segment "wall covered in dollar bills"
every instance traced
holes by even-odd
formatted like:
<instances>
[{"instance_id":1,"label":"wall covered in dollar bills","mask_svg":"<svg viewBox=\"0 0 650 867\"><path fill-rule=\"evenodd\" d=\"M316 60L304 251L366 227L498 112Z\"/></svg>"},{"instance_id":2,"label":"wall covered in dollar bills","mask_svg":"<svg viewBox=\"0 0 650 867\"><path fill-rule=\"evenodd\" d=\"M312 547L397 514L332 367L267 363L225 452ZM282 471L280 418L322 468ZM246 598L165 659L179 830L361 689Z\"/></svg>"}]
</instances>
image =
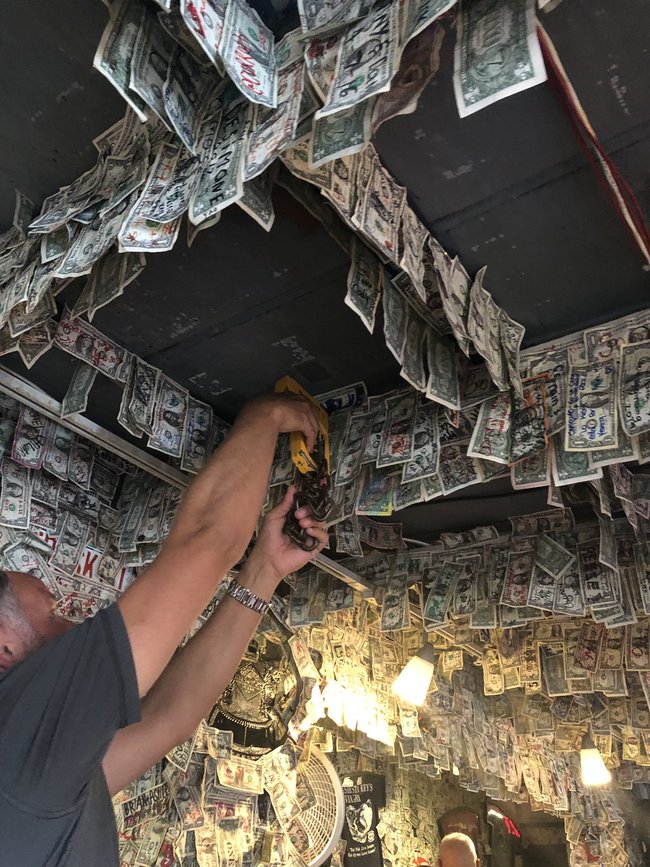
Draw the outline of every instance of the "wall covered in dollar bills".
<instances>
[{"instance_id":1,"label":"wall covered in dollar bills","mask_svg":"<svg viewBox=\"0 0 650 867\"><path fill-rule=\"evenodd\" d=\"M438 833L426 809L484 805L484 796L547 811L564 820L572 865L584 864L588 850L607 864L638 863L634 809L648 793L650 726L649 568L650 316L647 299L648 236L640 218L649 127L639 0L618 15L614 2L501 0L492 4L431 0L379 3L212 3L118 0L106 6L53 0L25 28L22 4L11 0L3 12L7 46L0 56L6 103L0 149L0 214L8 228L0 238L0 390L16 372L60 403L60 420L1 395L2 497L0 532L4 563L42 577L69 617L82 619L108 603L155 557L186 483L223 439L242 402L290 371L329 411L332 457L331 554L372 588L363 601L328 573L312 570L295 577L275 611L313 658L299 675L320 698L309 711L297 705L295 738L258 766L240 756L215 718L117 801L125 863L162 863L174 845L182 863L213 864L233 845L246 863L292 863L301 834L286 828L310 800L309 790L277 792L270 811L262 794L288 766L294 772L317 744L346 773L381 773L387 785L378 828L386 861L400 867L435 855ZM423 630L436 653L435 681L421 711L395 703L390 683L421 642ZM156 479L70 429L83 416L164 462L178 487ZM615 778L612 787L596 794L580 784L576 751L589 728ZM287 442L280 441L270 480L269 507L293 475ZM482 59L490 32L507 48L497 74L485 75ZM255 784L246 794L227 787L234 765ZM441 795L456 768L459 785Z\"/></svg>"}]
</instances>

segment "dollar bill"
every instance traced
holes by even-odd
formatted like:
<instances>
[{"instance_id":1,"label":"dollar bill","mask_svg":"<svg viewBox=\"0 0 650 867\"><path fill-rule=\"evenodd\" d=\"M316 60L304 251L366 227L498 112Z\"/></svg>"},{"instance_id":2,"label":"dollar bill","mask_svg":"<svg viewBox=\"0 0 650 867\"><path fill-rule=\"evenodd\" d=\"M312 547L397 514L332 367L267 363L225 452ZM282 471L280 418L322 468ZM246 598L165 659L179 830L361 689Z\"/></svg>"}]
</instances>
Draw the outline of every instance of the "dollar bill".
<instances>
[{"instance_id":1,"label":"dollar bill","mask_svg":"<svg viewBox=\"0 0 650 867\"><path fill-rule=\"evenodd\" d=\"M403 547L402 534L402 523L387 523L374 521L366 517L359 518L360 540L365 544L376 549L393 550L398 550Z\"/></svg>"},{"instance_id":2,"label":"dollar bill","mask_svg":"<svg viewBox=\"0 0 650 867\"><path fill-rule=\"evenodd\" d=\"M414 0L407 6L406 18L403 29L403 41L410 44L412 40L438 18L454 6L455 6L455 0Z\"/></svg>"},{"instance_id":3,"label":"dollar bill","mask_svg":"<svg viewBox=\"0 0 650 867\"><path fill-rule=\"evenodd\" d=\"M362 102L374 95L388 90L399 63L399 7L395 3L379 7L349 27L344 37L334 78L324 107L317 112L317 117L334 113Z\"/></svg>"},{"instance_id":4,"label":"dollar bill","mask_svg":"<svg viewBox=\"0 0 650 867\"><path fill-rule=\"evenodd\" d=\"M258 108L256 114L256 119L247 141L243 179L248 181L258 176L268 168L279 153L290 145L295 138L299 119L304 77L304 62L302 58L280 70L278 93L278 108L264 111Z\"/></svg>"},{"instance_id":5,"label":"dollar bill","mask_svg":"<svg viewBox=\"0 0 650 867\"><path fill-rule=\"evenodd\" d=\"M393 510L397 511L422 502L424 498L421 481L417 481L402 483L394 488Z\"/></svg>"},{"instance_id":6,"label":"dollar bill","mask_svg":"<svg viewBox=\"0 0 650 867\"><path fill-rule=\"evenodd\" d=\"M372 242L381 254L395 261L399 254L399 233L403 209L406 203L406 191L404 187L399 186L375 156L371 164L370 177L352 220L354 224L368 240Z\"/></svg>"},{"instance_id":7,"label":"dollar bill","mask_svg":"<svg viewBox=\"0 0 650 867\"><path fill-rule=\"evenodd\" d=\"M196 474L201 470L209 456L208 450L211 430L213 426L213 413L210 406L190 396L188 400L188 406L183 437L183 455L181 463L181 470Z\"/></svg>"},{"instance_id":8,"label":"dollar bill","mask_svg":"<svg viewBox=\"0 0 650 867\"><path fill-rule=\"evenodd\" d=\"M530 583L534 562L534 551L530 550L512 551L508 554L508 558L503 587L500 600L501 604L511 607L521 607L527 604Z\"/></svg>"},{"instance_id":9,"label":"dollar bill","mask_svg":"<svg viewBox=\"0 0 650 867\"><path fill-rule=\"evenodd\" d=\"M278 71L274 48L274 35L264 24L257 13L243 0L234 0L227 5L220 48L221 57L225 68L231 79L249 101L274 108L277 104Z\"/></svg>"},{"instance_id":10,"label":"dollar bill","mask_svg":"<svg viewBox=\"0 0 650 867\"><path fill-rule=\"evenodd\" d=\"M509 464L511 453L511 427L512 407L510 393L504 392L487 399L481 404L477 421L467 451L468 455L474 457L492 461L501 464Z\"/></svg>"},{"instance_id":11,"label":"dollar bill","mask_svg":"<svg viewBox=\"0 0 650 867\"><path fill-rule=\"evenodd\" d=\"M46 291L32 309L28 311L26 303L22 303L13 307L8 320L9 330L12 337L19 337L26 332L48 320L57 313L56 304L50 292Z\"/></svg>"},{"instance_id":12,"label":"dollar bill","mask_svg":"<svg viewBox=\"0 0 650 867\"><path fill-rule=\"evenodd\" d=\"M572 452L565 450L563 443L564 438L561 433L553 436L551 441L552 449L552 475L554 484L559 487L584 481L588 481L602 478L603 470L599 467L590 467L587 452Z\"/></svg>"},{"instance_id":13,"label":"dollar bill","mask_svg":"<svg viewBox=\"0 0 650 867\"><path fill-rule=\"evenodd\" d=\"M189 31L213 64L218 65L220 61L218 52L223 33L226 7L226 0L182 0L180 8L184 23Z\"/></svg>"},{"instance_id":14,"label":"dollar bill","mask_svg":"<svg viewBox=\"0 0 650 867\"><path fill-rule=\"evenodd\" d=\"M374 330L375 318L381 295L384 282L382 274L383 268L377 256L355 237L352 244L351 264L347 281L347 293L345 297L345 304L356 312L370 332Z\"/></svg>"},{"instance_id":15,"label":"dollar bill","mask_svg":"<svg viewBox=\"0 0 650 867\"><path fill-rule=\"evenodd\" d=\"M331 161L357 153L364 149L371 136L371 120L373 105L371 101L364 101L332 114L316 118L313 123L312 132L309 142L309 162L314 168Z\"/></svg>"},{"instance_id":16,"label":"dollar bill","mask_svg":"<svg viewBox=\"0 0 650 867\"><path fill-rule=\"evenodd\" d=\"M364 382L358 382L350 385L317 395L316 400L330 413L336 412L347 409L353 409L361 406L366 402L368 398L366 386Z\"/></svg>"},{"instance_id":17,"label":"dollar bill","mask_svg":"<svg viewBox=\"0 0 650 867\"><path fill-rule=\"evenodd\" d=\"M439 478L443 492L447 494L480 482L481 478L476 463L467 453L466 446L455 442L450 442L440 446L439 467ZM428 481L423 479L425 486Z\"/></svg>"},{"instance_id":18,"label":"dollar bill","mask_svg":"<svg viewBox=\"0 0 650 867\"><path fill-rule=\"evenodd\" d=\"M202 115L219 80L207 71L177 44L171 55L163 91L163 98L166 115L180 140L191 153L195 154L197 150Z\"/></svg>"},{"instance_id":19,"label":"dollar bill","mask_svg":"<svg viewBox=\"0 0 650 867\"><path fill-rule=\"evenodd\" d=\"M72 319L68 308L66 308L59 322L54 339L55 345L100 371L111 379L122 381L128 357L126 350L111 341L89 324L80 319Z\"/></svg>"},{"instance_id":20,"label":"dollar bill","mask_svg":"<svg viewBox=\"0 0 650 867\"><path fill-rule=\"evenodd\" d=\"M29 525L31 500L31 487L30 472L27 468L13 462L5 457L2 461L0 524L5 527L11 527L15 529L28 529Z\"/></svg>"},{"instance_id":21,"label":"dollar bill","mask_svg":"<svg viewBox=\"0 0 650 867\"><path fill-rule=\"evenodd\" d=\"M387 412L376 464L380 468L396 464L404 463L412 457L413 447L413 432L417 400L416 394L408 393L386 399Z\"/></svg>"},{"instance_id":22,"label":"dollar bill","mask_svg":"<svg viewBox=\"0 0 650 867\"><path fill-rule=\"evenodd\" d=\"M119 235L119 252L164 252L172 249L177 239L180 230L181 216L169 222L160 223L135 215L127 220Z\"/></svg>"},{"instance_id":23,"label":"dollar bill","mask_svg":"<svg viewBox=\"0 0 650 867\"><path fill-rule=\"evenodd\" d=\"M233 756L228 759L220 759L217 763L217 773L220 784L225 787L251 793L262 794L264 790L262 776L263 770L261 764L251 760Z\"/></svg>"},{"instance_id":24,"label":"dollar bill","mask_svg":"<svg viewBox=\"0 0 650 867\"><path fill-rule=\"evenodd\" d=\"M175 43L155 17L145 8L133 49L128 82L130 91L134 92L149 109L170 128L170 124L165 107L163 92L170 60L174 49Z\"/></svg>"},{"instance_id":25,"label":"dollar bill","mask_svg":"<svg viewBox=\"0 0 650 867\"><path fill-rule=\"evenodd\" d=\"M46 451L43 460L43 468L57 478L67 482L68 474L68 464L70 460L70 455L76 439L75 434L70 430L62 425L53 425L51 429Z\"/></svg>"},{"instance_id":26,"label":"dollar bill","mask_svg":"<svg viewBox=\"0 0 650 867\"><path fill-rule=\"evenodd\" d=\"M361 544L359 528L359 518L355 514L348 517L345 517L336 524L335 529L336 550L340 553L345 553L351 556L363 556L363 548Z\"/></svg>"},{"instance_id":27,"label":"dollar bill","mask_svg":"<svg viewBox=\"0 0 650 867\"><path fill-rule=\"evenodd\" d=\"M238 206L251 217L267 232L271 231L275 220L275 213L272 199L273 179L272 175L273 169L270 169L245 183L242 196L237 202Z\"/></svg>"},{"instance_id":28,"label":"dollar bill","mask_svg":"<svg viewBox=\"0 0 650 867\"><path fill-rule=\"evenodd\" d=\"M336 470L336 486L346 485L352 482L359 474L368 436L369 424L369 415L364 412L352 413L345 437L340 448Z\"/></svg>"},{"instance_id":29,"label":"dollar bill","mask_svg":"<svg viewBox=\"0 0 650 867\"><path fill-rule=\"evenodd\" d=\"M23 404L20 409L15 429L11 453L12 461L30 469L40 469L43 465L48 441L50 434L50 425L47 419L35 410Z\"/></svg>"},{"instance_id":30,"label":"dollar bill","mask_svg":"<svg viewBox=\"0 0 650 867\"><path fill-rule=\"evenodd\" d=\"M67 512L65 516L55 551L50 560L50 567L68 575L73 575L87 540L89 529L89 523L80 516L72 512Z\"/></svg>"},{"instance_id":31,"label":"dollar bill","mask_svg":"<svg viewBox=\"0 0 650 867\"><path fill-rule=\"evenodd\" d=\"M202 171L198 184L190 199L189 216L192 223L198 225L212 218L222 209L243 195L242 164L244 149L244 143L251 119L249 104L240 97L225 106L212 151Z\"/></svg>"},{"instance_id":32,"label":"dollar bill","mask_svg":"<svg viewBox=\"0 0 650 867\"><path fill-rule=\"evenodd\" d=\"M388 581L384 590L381 611L381 631L386 632L402 630L409 625L409 609L408 594L405 576L395 576Z\"/></svg>"},{"instance_id":33,"label":"dollar bill","mask_svg":"<svg viewBox=\"0 0 650 867\"><path fill-rule=\"evenodd\" d=\"M600 563L599 558L599 542L585 541L577 544L577 555L580 578L585 604L594 608L605 608L620 601L620 585L617 573Z\"/></svg>"},{"instance_id":34,"label":"dollar bill","mask_svg":"<svg viewBox=\"0 0 650 867\"><path fill-rule=\"evenodd\" d=\"M389 279L386 271L384 271L383 301L384 337L386 345L398 362L402 365L404 344L406 337L406 325L409 314L409 308L408 304Z\"/></svg>"},{"instance_id":35,"label":"dollar bill","mask_svg":"<svg viewBox=\"0 0 650 867\"><path fill-rule=\"evenodd\" d=\"M526 605L531 607L552 612L554 603L556 584L557 579L554 576L540 568L535 561L531 575Z\"/></svg>"},{"instance_id":36,"label":"dollar bill","mask_svg":"<svg viewBox=\"0 0 650 867\"><path fill-rule=\"evenodd\" d=\"M79 487L86 491L89 490L95 458L95 451L93 446L85 440L78 437L69 456L68 470L69 480Z\"/></svg>"},{"instance_id":37,"label":"dollar bill","mask_svg":"<svg viewBox=\"0 0 650 867\"><path fill-rule=\"evenodd\" d=\"M83 361L80 361L75 368L67 390L61 405L61 417L64 418L72 414L85 412L87 407L88 398L97 374L97 369L89 365Z\"/></svg>"},{"instance_id":38,"label":"dollar bill","mask_svg":"<svg viewBox=\"0 0 650 867\"><path fill-rule=\"evenodd\" d=\"M646 671L650 670L650 636L648 620L643 620L638 623L626 626L625 656L625 662L627 670L640 671Z\"/></svg>"},{"instance_id":39,"label":"dollar bill","mask_svg":"<svg viewBox=\"0 0 650 867\"><path fill-rule=\"evenodd\" d=\"M468 322L469 299L471 286L471 282L469 276L457 257L453 261L448 274L440 278L440 293L443 309L457 343L464 354L469 357L471 343L467 328Z\"/></svg>"},{"instance_id":40,"label":"dollar bill","mask_svg":"<svg viewBox=\"0 0 650 867\"><path fill-rule=\"evenodd\" d=\"M624 431L621 426L621 421L619 417L617 428L617 437L618 445L614 448L604 449L594 452L588 452L589 464L592 467L603 467L616 463L620 463L638 460L640 456L639 449L639 442L637 437L630 438Z\"/></svg>"},{"instance_id":41,"label":"dollar bill","mask_svg":"<svg viewBox=\"0 0 650 867\"><path fill-rule=\"evenodd\" d=\"M465 569L461 564L448 562L431 568L424 573L423 582L429 589L423 608L424 621L425 629L430 629L445 622L448 608L457 584Z\"/></svg>"},{"instance_id":42,"label":"dollar bill","mask_svg":"<svg viewBox=\"0 0 650 867\"><path fill-rule=\"evenodd\" d=\"M128 196L103 216L82 227L71 243L66 253L57 263L53 276L68 278L85 275L90 272L93 264L108 250L118 236L119 231L131 205L132 196Z\"/></svg>"},{"instance_id":43,"label":"dollar bill","mask_svg":"<svg viewBox=\"0 0 650 867\"><path fill-rule=\"evenodd\" d=\"M457 580L451 603L451 611L453 615L458 617L476 613L478 601L477 594L478 587L473 570L480 565L480 555L473 557L465 558L459 562L463 566L463 570Z\"/></svg>"},{"instance_id":44,"label":"dollar bill","mask_svg":"<svg viewBox=\"0 0 650 867\"><path fill-rule=\"evenodd\" d=\"M500 100L545 81L547 77L536 30L535 5L533 0L506 0L498 5L480 4L465 2L461 5L457 26L457 35L454 59L454 88L459 115L464 117ZM493 64L491 59L497 56L504 59L503 63Z\"/></svg>"},{"instance_id":45,"label":"dollar bill","mask_svg":"<svg viewBox=\"0 0 650 867\"><path fill-rule=\"evenodd\" d=\"M586 365L570 366L569 371L566 417L565 451L586 451L617 447L617 416L616 365L613 361L604 363L598 362Z\"/></svg>"},{"instance_id":46,"label":"dollar bill","mask_svg":"<svg viewBox=\"0 0 650 867\"><path fill-rule=\"evenodd\" d=\"M183 441L183 435L187 410L188 392L168 377L162 375L159 382L151 434L148 441L148 445L157 450L176 457L182 457Z\"/></svg>"},{"instance_id":47,"label":"dollar bill","mask_svg":"<svg viewBox=\"0 0 650 867\"><path fill-rule=\"evenodd\" d=\"M503 672L498 652L495 647L488 646L485 649L482 661L483 677L483 690L485 695L500 695L504 692L505 686Z\"/></svg>"},{"instance_id":48,"label":"dollar bill","mask_svg":"<svg viewBox=\"0 0 650 867\"><path fill-rule=\"evenodd\" d=\"M413 451L411 459L404 463L402 474L402 484L411 483L437 474L439 457L438 438L438 419L439 411L436 403L424 403L417 407L413 435Z\"/></svg>"},{"instance_id":49,"label":"dollar bill","mask_svg":"<svg viewBox=\"0 0 650 867\"><path fill-rule=\"evenodd\" d=\"M357 515L391 515L393 507L393 494L394 488L398 481L398 476L382 472L371 465L366 465L360 479L359 490L356 507Z\"/></svg>"},{"instance_id":50,"label":"dollar bill","mask_svg":"<svg viewBox=\"0 0 650 867\"><path fill-rule=\"evenodd\" d=\"M576 559L573 554L549 536L543 533L538 536L535 551L535 565L551 576L557 579L561 578L570 568L574 566Z\"/></svg>"},{"instance_id":51,"label":"dollar bill","mask_svg":"<svg viewBox=\"0 0 650 867\"><path fill-rule=\"evenodd\" d=\"M547 487L550 483L550 466L548 450L545 448L516 462L511 465L511 482L514 489L519 490L541 487Z\"/></svg>"},{"instance_id":52,"label":"dollar bill","mask_svg":"<svg viewBox=\"0 0 650 867\"><path fill-rule=\"evenodd\" d=\"M587 621L581 626L574 654L573 663L577 667L594 673L599 666L602 645L605 634L605 627L601 624Z\"/></svg>"},{"instance_id":53,"label":"dollar bill","mask_svg":"<svg viewBox=\"0 0 650 867\"><path fill-rule=\"evenodd\" d=\"M452 409L459 409L460 405L459 372L456 354L447 340L437 335L431 327L426 333L426 349L427 365L429 373L425 391L428 398Z\"/></svg>"},{"instance_id":54,"label":"dollar bill","mask_svg":"<svg viewBox=\"0 0 650 867\"><path fill-rule=\"evenodd\" d=\"M137 94L130 89L131 64L143 10L139 4L133 4L127 0L122 0L112 6L110 17L103 34L92 64L117 90L144 123L147 117L145 110L146 106Z\"/></svg>"},{"instance_id":55,"label":"dollar bill","mask_svg":"<svg viewBox=\"0 0 650 867\"><path fill-rule=\"evenodd\" d=\"M638 343L622 344L620 348L620 405L621 423L625 432L630 436L637 436L650 431L650 341L646 340Z\"/></svg>"},{"instance_id":56,"label":"dollar bill","mask_svg":"<svg viewBox=\"0 0 650 867\"><path fill-rule=\"evenodd\" d=\"M134 361L132 386L128 398L128 410L136 426L142 431L149 434L153 434L153 418L156 398L161 374L158 369L148 364L138 357L134 357Z\"/></svg>"},{"instance_id":57,"label":"dollar bill","mask_svg":"<svg viewBox=\"0 0 650 867\"><path fill-rule=\"evenodd\" d=\"M410 309L406 321L406 332L404 340L402 355L402 366L399 374L416 389L422 392L426 391L427 381L427 374L424 363L425 342L429 328L423 320L414 312Z\"/></svg>"},{"instance_id":58,"label":"dollar bill","mask_svg":"<svg viewBox=\"0 0 650 867\"><path fill-rule=\"evenodd\" d=\"M510 317L502 308L499 313L499 330L501 349L505 360L509 381L516 393L522 396L524 392L522 383L520 358L521 346L525 333L525 327Z\"/></svg>"}]
</instances>

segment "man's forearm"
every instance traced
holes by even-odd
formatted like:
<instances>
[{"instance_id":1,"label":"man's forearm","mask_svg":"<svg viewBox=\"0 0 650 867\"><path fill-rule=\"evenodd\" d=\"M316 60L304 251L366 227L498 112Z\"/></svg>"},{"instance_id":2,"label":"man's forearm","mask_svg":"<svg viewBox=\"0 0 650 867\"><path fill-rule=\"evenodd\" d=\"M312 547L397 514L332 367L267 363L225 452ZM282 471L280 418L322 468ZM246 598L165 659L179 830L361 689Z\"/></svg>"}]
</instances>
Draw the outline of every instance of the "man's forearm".
<instances>
[{"instance_id":1,"label":"man's forearm","mask_svg":"<svg viewBox=\"0 0 650 867\"><path fill-rule=\"evenodd\" d=\"M201 719L206 717L231 679L240 662L246 648L260 621L260 616L226 594L212 616L193 638L176 654L143 702L143 718L153 715L167 719L170 736L169 748L191 736ZM238 582L268 602L275 589L278 577L263 564L246 563L239 576Z\"/></svg>"}]
</instances>

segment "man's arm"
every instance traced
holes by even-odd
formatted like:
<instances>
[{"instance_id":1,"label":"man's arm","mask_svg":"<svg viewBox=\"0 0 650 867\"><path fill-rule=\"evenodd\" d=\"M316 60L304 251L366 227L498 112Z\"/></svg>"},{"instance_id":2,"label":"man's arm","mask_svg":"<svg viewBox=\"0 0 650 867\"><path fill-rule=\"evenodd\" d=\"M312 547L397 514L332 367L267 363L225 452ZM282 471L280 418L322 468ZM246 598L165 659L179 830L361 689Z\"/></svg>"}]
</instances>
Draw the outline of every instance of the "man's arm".
<instances>
[{"instance_id":1,"label":"man's arm","mask_svg":"<svg viewBox=\"0 0 650 867\"><path fill-rule=\"evenodd\" d=\"M298 430L304 432L309 448L314 444L317 428L316 416L307 400L287 395L275 395L253 401L241 413L225 442L186 492L173 526L157 559L128 589L118 602L128 633L134 660L140 695L145 695L161 674L181 640L212 597L221 578L243 555L253 532L264 499L271 465L279 433Z\"/></svg>"},{"instance_id":2,"label":"man's arm","mask_svg":"<svg viewBox=\"0 0 650 867\"><path fill-rule=\"evenodd\" d=\"M111 794L118 792L178 744L188 739L209 712L229 682L260 620L260 616L226 594L208 622L175 657L143 701L141 722L117 732L105 757L103 766ZM293 503L294 490L290 489L281 504L268 514L255 547L239 575L239 583L267 601L285 575L302 567L315 553L301 551L283 532L284 520ZM319 540L319 551L327 541L327 533L307 513L305 508L296 512L302 527Z\"/></svg>"}]
</instances>

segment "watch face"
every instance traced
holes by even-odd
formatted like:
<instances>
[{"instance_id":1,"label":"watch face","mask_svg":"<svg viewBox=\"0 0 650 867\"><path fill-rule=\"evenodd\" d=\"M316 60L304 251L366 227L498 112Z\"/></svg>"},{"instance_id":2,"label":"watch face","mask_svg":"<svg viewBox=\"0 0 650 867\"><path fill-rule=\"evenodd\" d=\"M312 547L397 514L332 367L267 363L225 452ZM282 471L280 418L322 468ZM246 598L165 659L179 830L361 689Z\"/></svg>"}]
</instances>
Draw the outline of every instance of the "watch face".
<instances>
[{"instance_id":1,"label":"watch face","mask_svg":"<svg viewBox=\"0 0 650 867\"><path fill-rule=\"evenodd\" d=\"M214 707L208 722L217 729L233 731L233 750L237 753L252 757L260 756L282 744L286 740L288 725L297 708L301 692L301 680L286 635L286 628L282 626L270 610L263 618L256 634L251 641L237 671Z\"/></svg>"}]
</instances>

